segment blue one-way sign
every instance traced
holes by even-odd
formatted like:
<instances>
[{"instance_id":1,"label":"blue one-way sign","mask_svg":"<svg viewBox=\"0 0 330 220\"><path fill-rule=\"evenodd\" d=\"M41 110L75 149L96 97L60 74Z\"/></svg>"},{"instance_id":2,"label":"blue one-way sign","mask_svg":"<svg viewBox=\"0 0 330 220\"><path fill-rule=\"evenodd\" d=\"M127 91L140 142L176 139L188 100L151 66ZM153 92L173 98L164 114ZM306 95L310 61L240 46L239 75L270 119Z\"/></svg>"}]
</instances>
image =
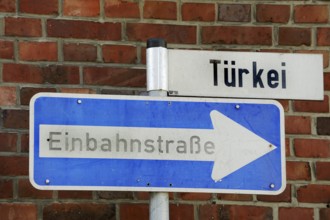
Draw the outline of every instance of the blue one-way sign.
<instances>
[{"instance_id":1,"label":"blue one-way sign","mask_svg":"<svg viewBox=\"0 0 330 220\"><path fill-rule=\"evenodd\" d=\"M276 102L264 100L239 100L217 99L158 97L124 96L85 95L46 93L40 93L33 97L30 104L30 181L38 189L79 190L121 190L144 191L209 192L236 193L277 194L284 190L286 182L285 174L283 108Z\"/></svg>"}]
</instances>

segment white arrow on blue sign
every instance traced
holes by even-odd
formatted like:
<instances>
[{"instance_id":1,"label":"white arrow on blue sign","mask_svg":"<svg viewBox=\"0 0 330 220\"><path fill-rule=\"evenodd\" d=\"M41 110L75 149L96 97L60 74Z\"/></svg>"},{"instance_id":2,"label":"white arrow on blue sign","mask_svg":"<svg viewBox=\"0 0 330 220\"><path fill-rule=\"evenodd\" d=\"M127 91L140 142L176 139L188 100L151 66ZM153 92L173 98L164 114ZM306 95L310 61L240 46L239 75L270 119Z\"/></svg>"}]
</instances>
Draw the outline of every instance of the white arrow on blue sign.
<instances>
[{"instance_id":1,"label":"white arrow on blue sign","mask_svg":"<svg viewBox=\"0 0 330 220\"><path fill-rule=\"evenodd\" d=\"M241 100L190 98L90 95L40 93L33 97L30 104L30 182L39 189L74 190L117 190L195 192L247 193L260 194L277 194L283 191L286 185L285 174L283 109L278 102L265 100Z\"/></svg>"}]
</instances>

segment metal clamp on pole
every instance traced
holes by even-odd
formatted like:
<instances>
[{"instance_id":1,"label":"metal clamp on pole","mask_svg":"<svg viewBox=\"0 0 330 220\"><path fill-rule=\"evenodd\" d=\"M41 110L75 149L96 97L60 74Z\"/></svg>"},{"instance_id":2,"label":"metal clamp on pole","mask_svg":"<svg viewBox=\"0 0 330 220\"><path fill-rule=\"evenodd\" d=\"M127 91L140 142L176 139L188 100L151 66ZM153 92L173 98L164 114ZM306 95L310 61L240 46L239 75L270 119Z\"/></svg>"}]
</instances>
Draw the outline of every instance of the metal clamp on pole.
<instances>
[{"instance_id":1,"label":"metal clamp on pole","mask_svg":"<svg viewBox=\"0 0 330 220\"><path fill-rule=\"evenodd\" d=\"M149 96L167 96L168 88L168 58L167 45L164 39L153 38L147 40L147 89L149 93ZM149 214L150 220L169 220L169 197L167 192L153 192L150 197Z\"/></svg>"},{"instance_id":2,"label":"metal clamp on pole","mask_svg":"<svg viewBox=\"0 0 330 220\"><path fill-rule=\"evenodd\" d=\"M157 96L167 96L168 86L168 57L167 44L165 40L156 38L151 38L153 39L148 39L147 44L147 90L152 97L155 94Z\"/></svg>"}]
</instances>

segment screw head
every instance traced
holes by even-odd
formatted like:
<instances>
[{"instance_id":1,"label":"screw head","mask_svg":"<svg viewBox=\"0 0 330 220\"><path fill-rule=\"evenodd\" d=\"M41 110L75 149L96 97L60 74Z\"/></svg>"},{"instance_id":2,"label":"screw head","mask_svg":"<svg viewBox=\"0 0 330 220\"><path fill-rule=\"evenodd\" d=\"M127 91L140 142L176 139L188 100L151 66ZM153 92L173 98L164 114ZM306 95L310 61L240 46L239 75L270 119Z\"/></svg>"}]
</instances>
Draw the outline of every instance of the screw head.
<instances>
[{"instance_id":1,"label":"screw head","mask_svg":"<svg viewBox=\"0 0 330 220\"><path fill-rule=\"evenodd\" d=\"M79 104L83 103L82 102L82 100L78 99L77 102Z\"/></svg>"},{"instance_id":2,"label":"screw head","mask_svg":"<svg viewBox=\"0 0 330 220\"><path fill-rule=\"evenodd\" d=\"M275 184L273 183L271 183L269 187L272 189L274 189L275 188Z\"/></svg>"},{"instance_id":3,"label":"screw head","mask_svg":"<svg viewBox=\"0 0 330 220\"><path fill-rule=\"evenodd\" d=\"M235 107L237 109L241 108L240 107L240 105L236 104Z\"/></svg>"},{"instance_id":4,"label":"screw head","mask_svg":"<svg viewBox=\"0 0 330 220\"><path fill-rule=\"evenodd\" d=\"M48 186L50 184L50 180L48 179L46 179L45 182Z\"/></svg>"}]
</instances>

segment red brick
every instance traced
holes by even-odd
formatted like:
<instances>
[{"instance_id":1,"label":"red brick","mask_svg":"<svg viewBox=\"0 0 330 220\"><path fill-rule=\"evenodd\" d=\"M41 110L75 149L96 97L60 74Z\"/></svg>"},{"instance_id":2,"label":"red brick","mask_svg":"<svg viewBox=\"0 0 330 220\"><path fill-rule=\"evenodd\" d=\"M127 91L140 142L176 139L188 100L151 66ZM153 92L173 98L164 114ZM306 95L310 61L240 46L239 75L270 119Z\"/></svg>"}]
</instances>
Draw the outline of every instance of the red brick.
<instances>
[{"instance_id":1,"label":"red brick","mask_svg":"<svg viewBox=\"0 0 330 220\"><path fill-rule=\"evenodd\" d=\"M269 202L277 202L275 203L282 202L291 202L291 185L287 185L285 189L281 194L277 195L258 195L257 198L258 201Z\"/></svg>"},{"instance_id":2,"label":"red brick","mask_svg":"<svg viewBox=\"0 0 330 220\"><path fill-rule=\"evenodd\" d=\"M41 84L45 83L52 84L79 84L79 68L74 66L58 66L54 65L46 66L42 66L23 64L11 64L7 63L3 65L3 82L28 83L37 83Z\"/></svg>"},{"instance_id":3,"label":"red brick","mask_svg":"<svg viewBox=\"0 0 330 220\"><path fill-rule=\"evenodd\" d=\"M182 20L185 21L200 21L204 22L211 21L215 21L215 4L207 3L183 3L181 8L182 14Z\"/></svg>"},{"instance_id":4,"label":"red brick","mask_svg":"<svg viewBox=\"0 0 330 220\"><path fill-rule=\"evenodd\" d=\"M135 196L138 200L149 200L150 198L150 193L148 192L134 192Z\"/></svg>"},{"instance_id":5,"label":"red brick","mask_svg":"<svg viewBox=\"0 0 330 220\"><path fill-rule=\"evenodd\" d=\"M219 10L218 8L219 14L219 21L234 22L247 22L251 21L251 5L249 4L219 4Z\"/></svg>"},{"instance_id":6,"label":"red brick","mask_svg":"<svg viewBox=\"0 0 330 220\"><path fill-rule=\"evenodd\" d=\"M16 94L16 89L15 87L1 86L0 87L0 95L1 93L0 100L0 105L5 106L11 106L16 105L16 99L17 101Z\"/></svg>"},{"instance_id":7,"label":"red brick","mask_svg":"<svg viewBox=\"0 0 330 220\"><path fill-rule=\"evenodd\" d=\"M316 178L319 180L330 180L330 162L316 162L315 171L316 169Z\"/></svg>"},{"instance_id":8,"label":"red brick","mask_svg":"<svg viewBox=\"0 0 330 220\"><path fill-rule=\"evenodd\" d=\"M289 138L285 138L285 153L286 157L290 157L291 156L290 147L290 139Z\"/></svg>"},{"instance_id":9,"label":"red brick","mask_svg":"<svg viewBox=\"0 0 330 220\"><path fill-rule=\"evenodd\" d=\"M318 28L317 29L317 45L320 46L330 46L330 28L324 27L320 27Z\"/></svg>"},{"instance_id":10,"label":"red brick","mask_svg":"<svg viewBox=\"0 0 330 220\"><path fill-rule=\"evenodd\" d=\"M330 135L330 117L318 117L317 120L317 134L320 135Z\"/></svg>"},{"instance_id":11,"label":"red brick","mask_svg":"<svg viewBox=\"0 0 330 220\"><path fill-rule=\"evenodd\" d=\"M84 70L84 83L91 85L105 85L114 86L137 87L145 87L146 83L146 71L143 69L131 69L125 68L103 67L85 67Z\"/></svg>"},{"instance_id":12,"label":"red brick","mask_svg":"<svg viewBox=\"0 0 330 220\"><path fill-rule=\"evenodd\" d=\"M119 211L120 220L130 220L135 219L144 220L148 220L149 218L149 206L146 204L120 204L120 213Z\"/></svg>"},{"instance_id":13,"label":"red brick","mask_svg":"<svg viewBox=\"0 0 330 220\"><path fill-rule=\"evenodd\" d=\"M9 110L4 110L0 111L1 113L1 117L3 121L3 126L4 128L21 129L28 129L29 127L29 114L28 110L24 110L8 109Z\"/></svg>"},{"instance_id":14,"label":"red brick","mask_svg":"<svg viewBox=\"0 0 330 220\"><path fill-rule=\"evenodd\" d=\"M290 18L290 5L280 5L262 4L258 4L256 7L256 18L257 22L262 22L281 23L288 23L288 22Z\"/></svg>"},{"instance_id":15,"label":"red brick","mask_svg":"<svg viewBox=\"0 0 330 220\"><path fill-rule=\"evenodd\" d=\"M28 175L28 162L29 158L28 157L18 156L0 156L0 162L1 160L0 167L0 175L7 176L13 176Z\"/></svg>"},{"instance_id":16,"label":"red brick","mask_svg":"<svg viewBox=\"0 0 330 220\"><path fill-rule=\"evenodd\" d=\"M34 188L31 184L28 179L20 179L18 183L18 194L19 198L23 198L38 199L51 199L52 197L53 192L52 191L44 190L39 190Z\"/></svg>"},{"instance_id":17,"label":"red brick","mask_svg":"<svg viewBox=\"0 0 330 220\"><path fill-rule=\"evenodd\" d=\"M56 0L46 0L48 1L40 0L20 0L19 3L19 8L20 12L25 13L40 14L49 15L54 14L52 15L57 15L58 13L58 1Z\"/></svg>"},{"instance_id":18,"label":"red brick","mask_svg":"<svg viewBox=\"0 0 330 220\"><path fill-rule=\"evenodd\" d=\"M201 201L201 200L205 201L206 200L210 200L212 198L212 194L208 193L178 193L179 197L183 200L197 200Z\"/></svg>"},{"instance_id":19,"label":"red brick","mask_svg":"<svg viewBox=\"0 0 330 220\"><path fill-rule=\"evenodd\" d=\"M201 205L199 209L199 218L202 219L235 219L273 219L272 210L272 208L267 207L249 206L227 205L212 205L208 204L206 205Z\"/></svg>"},{"instance_id":20,"label":"red brick","mask_svg":"<svg viewBox=\"0 0 330 220\"><path fill-rule=\"evenodd\" d=\"M67 16L83 16L88 17L99 16L100 12L100 3L99 1L91 0L64 0L63 3L63 14Z\"/></svg>"},{"instance_id":21,"label":"red brick","mask_svg":"<svg viewBox=\"0 0 330 220\"><path fill-rule=\"evenodd\" d=\"M329 10L328 5L296 5L294 9L294 21L297 23L327 23L329 19Z\"/></svg>"},{"instance_id":22,"label":"red brick","mask_svg":"<svg viewBox=\"0 0 330 220\"><path fill-rule=\"evenodd\" d=\"M295 154L297 157L301 157L320 158L326 158L330 157L330 140L326 139L295 139L294 142L294 148Z\"/></svg>"},{"instance_id":23,"label":"red brick","mask_svg":"<svg viewBox=\"0 0 330 220\"><path fill-rule=\"evenodd\" d=\"M102 53L104 62L117 63L124 63L133 64L137 62L137 51L135 46L121 45L104 45L102 48Z\"/></svg>"},{"instance_id":24,"label":"red brick","mask_svg":"<svg viewBox=\"0 0 330 220\"><path fill-rule=\"evenodd\" d=\"M3 199L8 199L13 198L13 182L12 180L0 179L0 198Z\"/></svg>"},{"instance_id":25,"label":"red brick","mask_svg":"<svg viewBox=\"0 0 330 220\"><path fill-rule=\"evenodd\" d=\"M324 96L324 100L320 101L294 101L294 111L299 112L311 112L324 113L328 113L329 111L329 98L328 96Z\"/></svg>"},{"instance_id":26,"label":"red brick","mask_svg":"<svg viewBox=\"0 0 330 220\"><path fill-rule=\"evenodd\" d=\"M292 208L280 207L279 210L279 220L288 220L286 219L295 220L302 220L300 219L309 220L313 220L314 218L314 212L312 208L302 208L296 207Z\"/></svg>"},{"instance_id":27,"label":"red brick","mask_svg":"<svg viewBox=\"0 0 330 220\"><path fill-rule=\"evenodd\" d=\"M14 57L14 43L12 41L0 40L0 59L13 59Z\"/></svg>"},{"instance_id":28,"label":"red brick","mask_svg":"<svg viewBox=\"0 0 330 220\"><path fill-rule=\"evenodd\" d=\"M264 27L230 26L206 26L202 28L202 43L207 44L225 44L258 45L272 45L272 29L269 27Z\"/></svg>"},{"instance_id":29,"label":"red brick","mask_svg":"<svg viewBox=\"0 0 330 220\"><path fill-rule=\"evenodd\" d=\"M143 47L141 49L141 62L142 64L146 64L146 49L147 48Z\"/></svg>"},{"instance_id":30,"label":"red brick","mask_svg":"<svg viewBox=\"0 0 330 220\"><path fill-rule=\"evenodd\" d=\"M326 91L330 91L330 73L325 73L324 76L324 90Z\"/></svg>"},{"instance_id":31,"label":"red brick","mask_svg":"<svg viewBox=\"0 0 330 220\"><path fill-rule=\"evenodd\" d=\"M54 203L45 206L43 210L43 220L48 220L71 219L75 220L82 219L116 219L115 209L115 205L111 204L100 204L90 203L92 204L84 203L79 203L75 204L71 203Z\"/></svg>"},{"instance_id":32,"label":"red brick","mask_svg":"<svg viewBox=\"0 0 330 220\"><path fill-rule=\"evenodd\" d=\"M140 16L139 6L138 2L121 1L105 0L105 4L104 8L105 14L107 17L114 18L139 18Z\"/></svg>"},{"instance_id":33,"label":"red brick","mask_svg":"<svg viewBox=\"0 0 330 220\"><path fill-rule=\"evenodd\" d=\"M146 42L150 38L156 37L165 39L168 43L189 44L196 44L196 32L197 30L195 26L181 25L156 24L136 23L128 23L126 29L128 40L133 41L139 41Z\"/></svg>"},{"instance_id":34,"label":"red brick","mask_svg":"<svg viewBox=\"0 0 330 220\"><path fill-rule=\"evenodd\" d=\"M16 1L10 0L0 0L0 12L15 12L16 10Z\"/></svg>"},{"instance_id":35,"label":"red brick","mask_svg":"<svg viewBox=\"0 0 330 220\"><path fill-rule=\"evenodd\" d=\"M68 44L64 44L63 48L64 58L65 61L78 61L91 62L95 62L97 59L97 50L96 46L88 44L82 44L66 43Z\"/></svg>"},{"instance_id":36,"label":"red brick","mask_svg":"<svg viewBox=\"0 0 330 220\"><path fill-rule=\"evenodd\" d=\"M56 89L54 88L39 88L27 87L23 87L25 88L21 88L20 93L20 99L21 105L29 105L29 103L33 95L34 95L41 92L56 92Z\"/></svg>"},{"instance_id":37,"label":"red brick","mask_svg":"<svg viewBox=\"0 0 330 220\"><path fill-rule=\"evenodd\" d=\"M57 61L57 43L55 42L19 42L19 56L21 60L28 61Z\"/></svg>"},{"instance_id":38,"label":"red brick","mask_svg":"<svg viewBox=\"0 0 330 220\"><path fill-rule=\"evenodd\" d=\"M13 133L0 133L0 151L3 152L16 152L17 150L17 141L18 139L17 134Z\"/></svg>"},{"instance_id":39,"label":"red brick","mask_svg":"<svg viewBox=\"0 0 330 220\"><path fill-rule=\"evenodd\" d=\"M133 199L133 193L129 191L101 191L97 193L99 198L102 199L107 199L111 200L120 199Z\"/></svg>"},{"instance_id":40,"label":"red brick","mask_svg":"<svg viewBox=\"0 0 330 220\"><path fill-rule=\"evenodd\" d=\"M286 164L286 168L287 180L311 180L311 172L310 167L308 162L291 161L287 161Z\"/></svg>"},{"instance_id":41,"label":"red brick","mask_svg":"<svg viewBox=\"0 0 330 220\"><path fill-rule=\"evenodd\" d=\"M21 137L21 152L25 152L25 153L29 152L29 135L27 134L22 134Z\"/></svg>"},{"instance_id":42,"label":"red brick","mask_svg":"<svg viewBox=\"0 0 330 220\"><path fill-rule=\"evenodd\" d=\"M309 28L305 28L285 27L280 27L279 30L279 38L278 43L279 45L290 46L300 46L304 45L309 46L311 45L311 29Z\"/></svg>"},{"instance_id":43,"label":"red brick","mask_svg":"<svg viewBox=\"0 0 330 220\"><path fill-rule=\"evenodd\" d=\"M174 220L194 220L194 209L193 205L183 204L170 204L169 207L169 219Z\"/></svg>"},{"instance_id":44,"label":"red brick","mask_svg":"<svg viewBox=\"0 0 330 220\"><path fill-rule=\"evenodd\" d=\"M0 203L0 219L7 220L22 220L20 219L29 220L36 220L38 215L37 214L37 205L35 204L14 203Z\"/></svg>"},{"instance_id":45,"label":"red brick","mask_svg":"<svg viewBox=\"0 0 330 220\"><path fill-rule=\"evenodd\" d=\"M163 1L165 2L155 1L145 1L144 4L144 11L143 16L144 18L155 19L174 20L176 20L177 11L176 8L176 2L169 2Z\"/></svg>"},{"instance_id":46,"label":"red brick","mask_svg":"<svg viewBox=\"0 0 330 220\"><path fill-rule=\"evenodd\" d=\"M324 208L320 209L320 213L319 211L320 216L320 220L329 220L330 218L330 208Z\"/></svg>"},{"instance_id":47,"label":"red brick","mask_svg":"<svg viewBox=\"0 0 330 220\"><path fill-rule=\"evenodd\" d=\"M253 200L253 196L248 194L218 194L217 197L220 200L237 201L251 201Z\"/></svg>"},{"instance_id":48,"label":"red brick","mask_svg":"<svg viewBox=\"0 0 330 220\"><path fill-rule=\"evenodd\" d=\"M298 53L311 54L321 54L323 57L323 68L327 68L329 65L329 51L323 50L298 50L294 52Z\"/></svg>"},{"instance_id":49,"label":"red brick","mask_svg":"<svg viewBox=\"0 0 330 220\"><path fill-rule=\"evenodd\" d=\"M5 34L6 36L25 37L41 37L42 33L41 25L41 21L40 19L28 18L20 18L6 17L5 20Z\"/></svg>"},{"instance_id":50,"label":"red brick","mask_svg":"<svg viewBox=\"0 0 330 220\"><path fill-rule=\"evenodd\" d=\"M329 203L330 201L330 185L319 185L313 184L309 185L303 186L297 189L297 196L298 202L317 203Z\"/></svg>"},{"instance_id":51,"label":"red brick","mask_svg":"<svg viewBox=\"0 0 330 220\"><path fill-rule=\"evenodd\" d=\"M47 22L47 33L48 37L72 38L82 39L105 40L121 40L121 23L112 23L108 22L102 23L90 21L66 20L53 19L49 19Z\"/></svg>"},{"instance_id":52,"label":"red brick","mask_svg":"<svg viewBox=\"0 0 330 220\"><path fill-rule=\"evenodd\" d=\"M65 190L67 191L58 191L58 195L59 199L92 199L93 193L90 191L69 191Z\"/></svg>"},{"instance_id":53,"label":"red brick","mask_svg":"<svg viewBox=\"0 0 330 220\"><path fill-rule=\"evenodd\" d=\"M285 133L288 134L310 134L311 132L311 119L310 117L302 116L286 116L285 119Z\"/></svg>"}]
</instances>

